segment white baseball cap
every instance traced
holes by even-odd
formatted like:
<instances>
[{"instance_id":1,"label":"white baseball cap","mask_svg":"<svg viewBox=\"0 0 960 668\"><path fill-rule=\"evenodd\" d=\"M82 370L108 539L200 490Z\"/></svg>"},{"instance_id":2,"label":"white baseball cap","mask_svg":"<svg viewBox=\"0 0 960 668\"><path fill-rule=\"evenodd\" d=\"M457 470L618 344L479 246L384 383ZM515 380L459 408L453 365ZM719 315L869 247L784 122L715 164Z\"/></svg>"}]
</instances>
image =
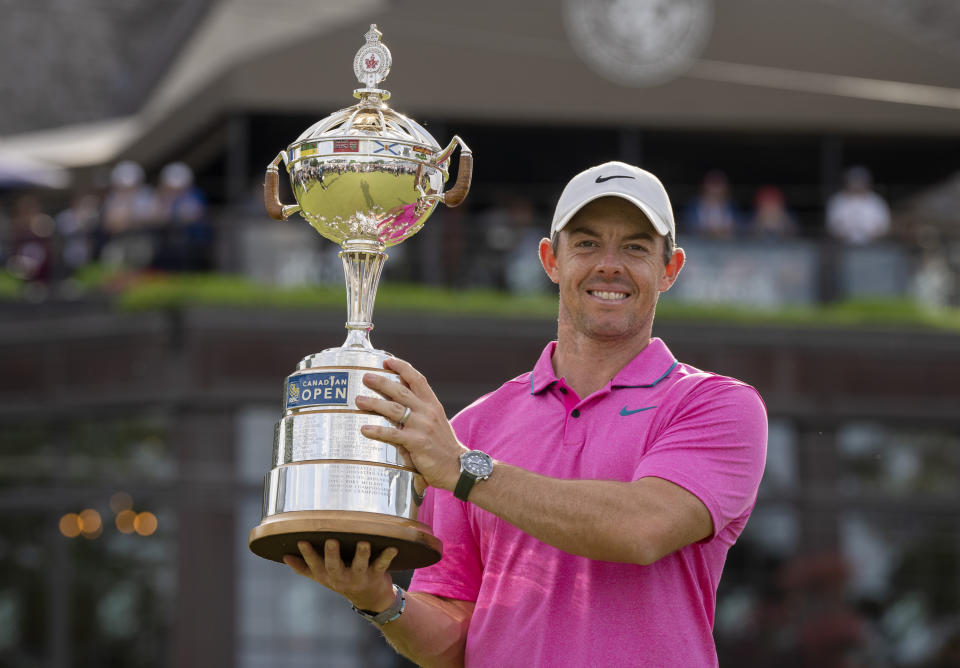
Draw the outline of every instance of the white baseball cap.
<instances>
[{"instance_id":1,"label":"white baseball cap","mask_svg":"<svg viewBox=\"0 0 960 668\"><path fill-rule=\"evenodd\" d=\"M564 189L557 204L550 229L550 238L554 239L556 235L572 218L581 209L588 203L605 196L615 196L627 200L643 211L659 234L676 239L675 223L669 198L661 182L652 174L640 168L618 161L611 161L585 170L571 179Z\"/></svg>"}]
</instances>

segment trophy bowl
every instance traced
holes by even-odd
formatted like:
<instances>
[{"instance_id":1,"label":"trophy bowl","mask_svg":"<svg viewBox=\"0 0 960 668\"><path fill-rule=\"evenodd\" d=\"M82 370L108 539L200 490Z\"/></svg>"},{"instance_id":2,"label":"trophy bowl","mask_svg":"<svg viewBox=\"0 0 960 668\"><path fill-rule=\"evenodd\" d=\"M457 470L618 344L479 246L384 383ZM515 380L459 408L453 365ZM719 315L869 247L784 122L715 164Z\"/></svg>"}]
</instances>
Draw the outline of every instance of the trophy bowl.
<instances>
[{"instance_id":1,"label":"trophy bowl","mask_svg":"<svg viewBox=\"0 0 960 668\"><path fill-rule=\"evenodd\" d=\"M458 136L443 149L422 126L385 105L391 93L378 87L390 69L391 56L374 24L354 61L354 72L364 87L353 91L359 102L312 125L267 166L264 193L266 210L273 219L285 220L297 212L326 239L340 244L346 282L348 315L344 345L304 357L284 384L283 413L275 428L271 467L265 477L262 519L249 535L249 547L256 555L279 562L285 554L299 555L297 541L308 540L322 553L324 540L337 538L344 561L351 561L358 541L370 541L373 556L391 545L399 550L389 569L406 570L436 563L442 554L442 544L416 516L427 485L410 460L393 445L364 437L359 430L365 424L396 426L384 417L356 408L356 396L379 396L362 383L363 374L374 373L401 382L383 363L391 354L373 348L369 337L376 291L388 247L401 243L420 230L439 202L457 207L468 193L472 176L472 152ZM297 204L284 205L279 198L279 164L285 165ZM444 193L451 156L459 145L460 155L456 185Z\"/></svg>"}]
</instances>

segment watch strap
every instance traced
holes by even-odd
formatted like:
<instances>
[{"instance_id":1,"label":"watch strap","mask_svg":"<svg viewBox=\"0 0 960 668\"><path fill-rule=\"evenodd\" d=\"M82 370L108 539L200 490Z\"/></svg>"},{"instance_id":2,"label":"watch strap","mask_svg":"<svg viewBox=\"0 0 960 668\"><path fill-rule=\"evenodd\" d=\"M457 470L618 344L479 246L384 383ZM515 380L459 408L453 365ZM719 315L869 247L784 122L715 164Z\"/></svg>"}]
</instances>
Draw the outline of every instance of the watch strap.
<instances>
[{"instance_id":1,"label":"watch strap","mask_svg":"<svg viewBox=\"0 0 960 668\"><path fill-rule=\"evenodd\" d=\"M393 586L394 594L394 600L386 610L378 613L374 611L363 610L356 607L352 606L353 611L366 620L378 626L382 626L397 619L405 611L405 591L395 583Z\"/></svg>"},{"instance_id":2,"label":"watch strap","mask_svg":"<svg viewBox=\"0 0 960 668\"><path fill-rule=\"evenodd\" d=\"M462 470L459 478L453 493L456 498L462 501L467 501L470 492L477 481L477 477L465 470Z\"/></svg>"}]
</instances>

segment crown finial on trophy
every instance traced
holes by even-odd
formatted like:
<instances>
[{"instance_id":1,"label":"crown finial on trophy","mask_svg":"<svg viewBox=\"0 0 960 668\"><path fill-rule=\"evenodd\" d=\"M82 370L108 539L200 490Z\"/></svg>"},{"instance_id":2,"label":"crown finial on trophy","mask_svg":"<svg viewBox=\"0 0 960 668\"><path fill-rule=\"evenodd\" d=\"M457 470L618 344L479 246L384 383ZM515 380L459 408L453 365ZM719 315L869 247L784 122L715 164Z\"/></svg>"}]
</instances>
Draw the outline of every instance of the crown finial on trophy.
<instances>
[{"instance_id":1,"label":"crown finial on trophy","mask_svg":"<svg viewBox=\"0 0 960 668\"><path fill-rule=\"evenodd\" d=\"M354 62L354 71L358 81L365 87L354 91L354 96L360 98L366 95L375 95L384 100L388 99L390 95L388 91L379 88L379 84L388 76L392 63L392 57L388 48L381 42L382 32L378 30L376 24L371 24L370 30L365 34L366 42L356 54Z\"/></svg>"}]
</instances>

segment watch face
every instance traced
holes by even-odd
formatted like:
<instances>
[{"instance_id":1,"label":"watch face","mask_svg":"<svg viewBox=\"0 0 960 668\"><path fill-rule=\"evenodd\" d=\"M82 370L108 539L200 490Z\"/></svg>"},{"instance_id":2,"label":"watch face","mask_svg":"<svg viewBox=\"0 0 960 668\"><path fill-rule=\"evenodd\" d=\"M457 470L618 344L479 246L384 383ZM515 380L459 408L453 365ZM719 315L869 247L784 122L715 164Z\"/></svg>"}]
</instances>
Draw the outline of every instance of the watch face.
<instances>
[{"instance_id":1,"label":"watch face","mask_svg":"<svg viewBox=\"0 0 960 668\"><path fill-rule=\"evenodd\" d=\"M490 475L492 471L492 461L490 457L484 453L479 451L471 451L462 455L461 462L463 469L469 473L479 478L484 478Z\"/></svg>"}]
</instances>

